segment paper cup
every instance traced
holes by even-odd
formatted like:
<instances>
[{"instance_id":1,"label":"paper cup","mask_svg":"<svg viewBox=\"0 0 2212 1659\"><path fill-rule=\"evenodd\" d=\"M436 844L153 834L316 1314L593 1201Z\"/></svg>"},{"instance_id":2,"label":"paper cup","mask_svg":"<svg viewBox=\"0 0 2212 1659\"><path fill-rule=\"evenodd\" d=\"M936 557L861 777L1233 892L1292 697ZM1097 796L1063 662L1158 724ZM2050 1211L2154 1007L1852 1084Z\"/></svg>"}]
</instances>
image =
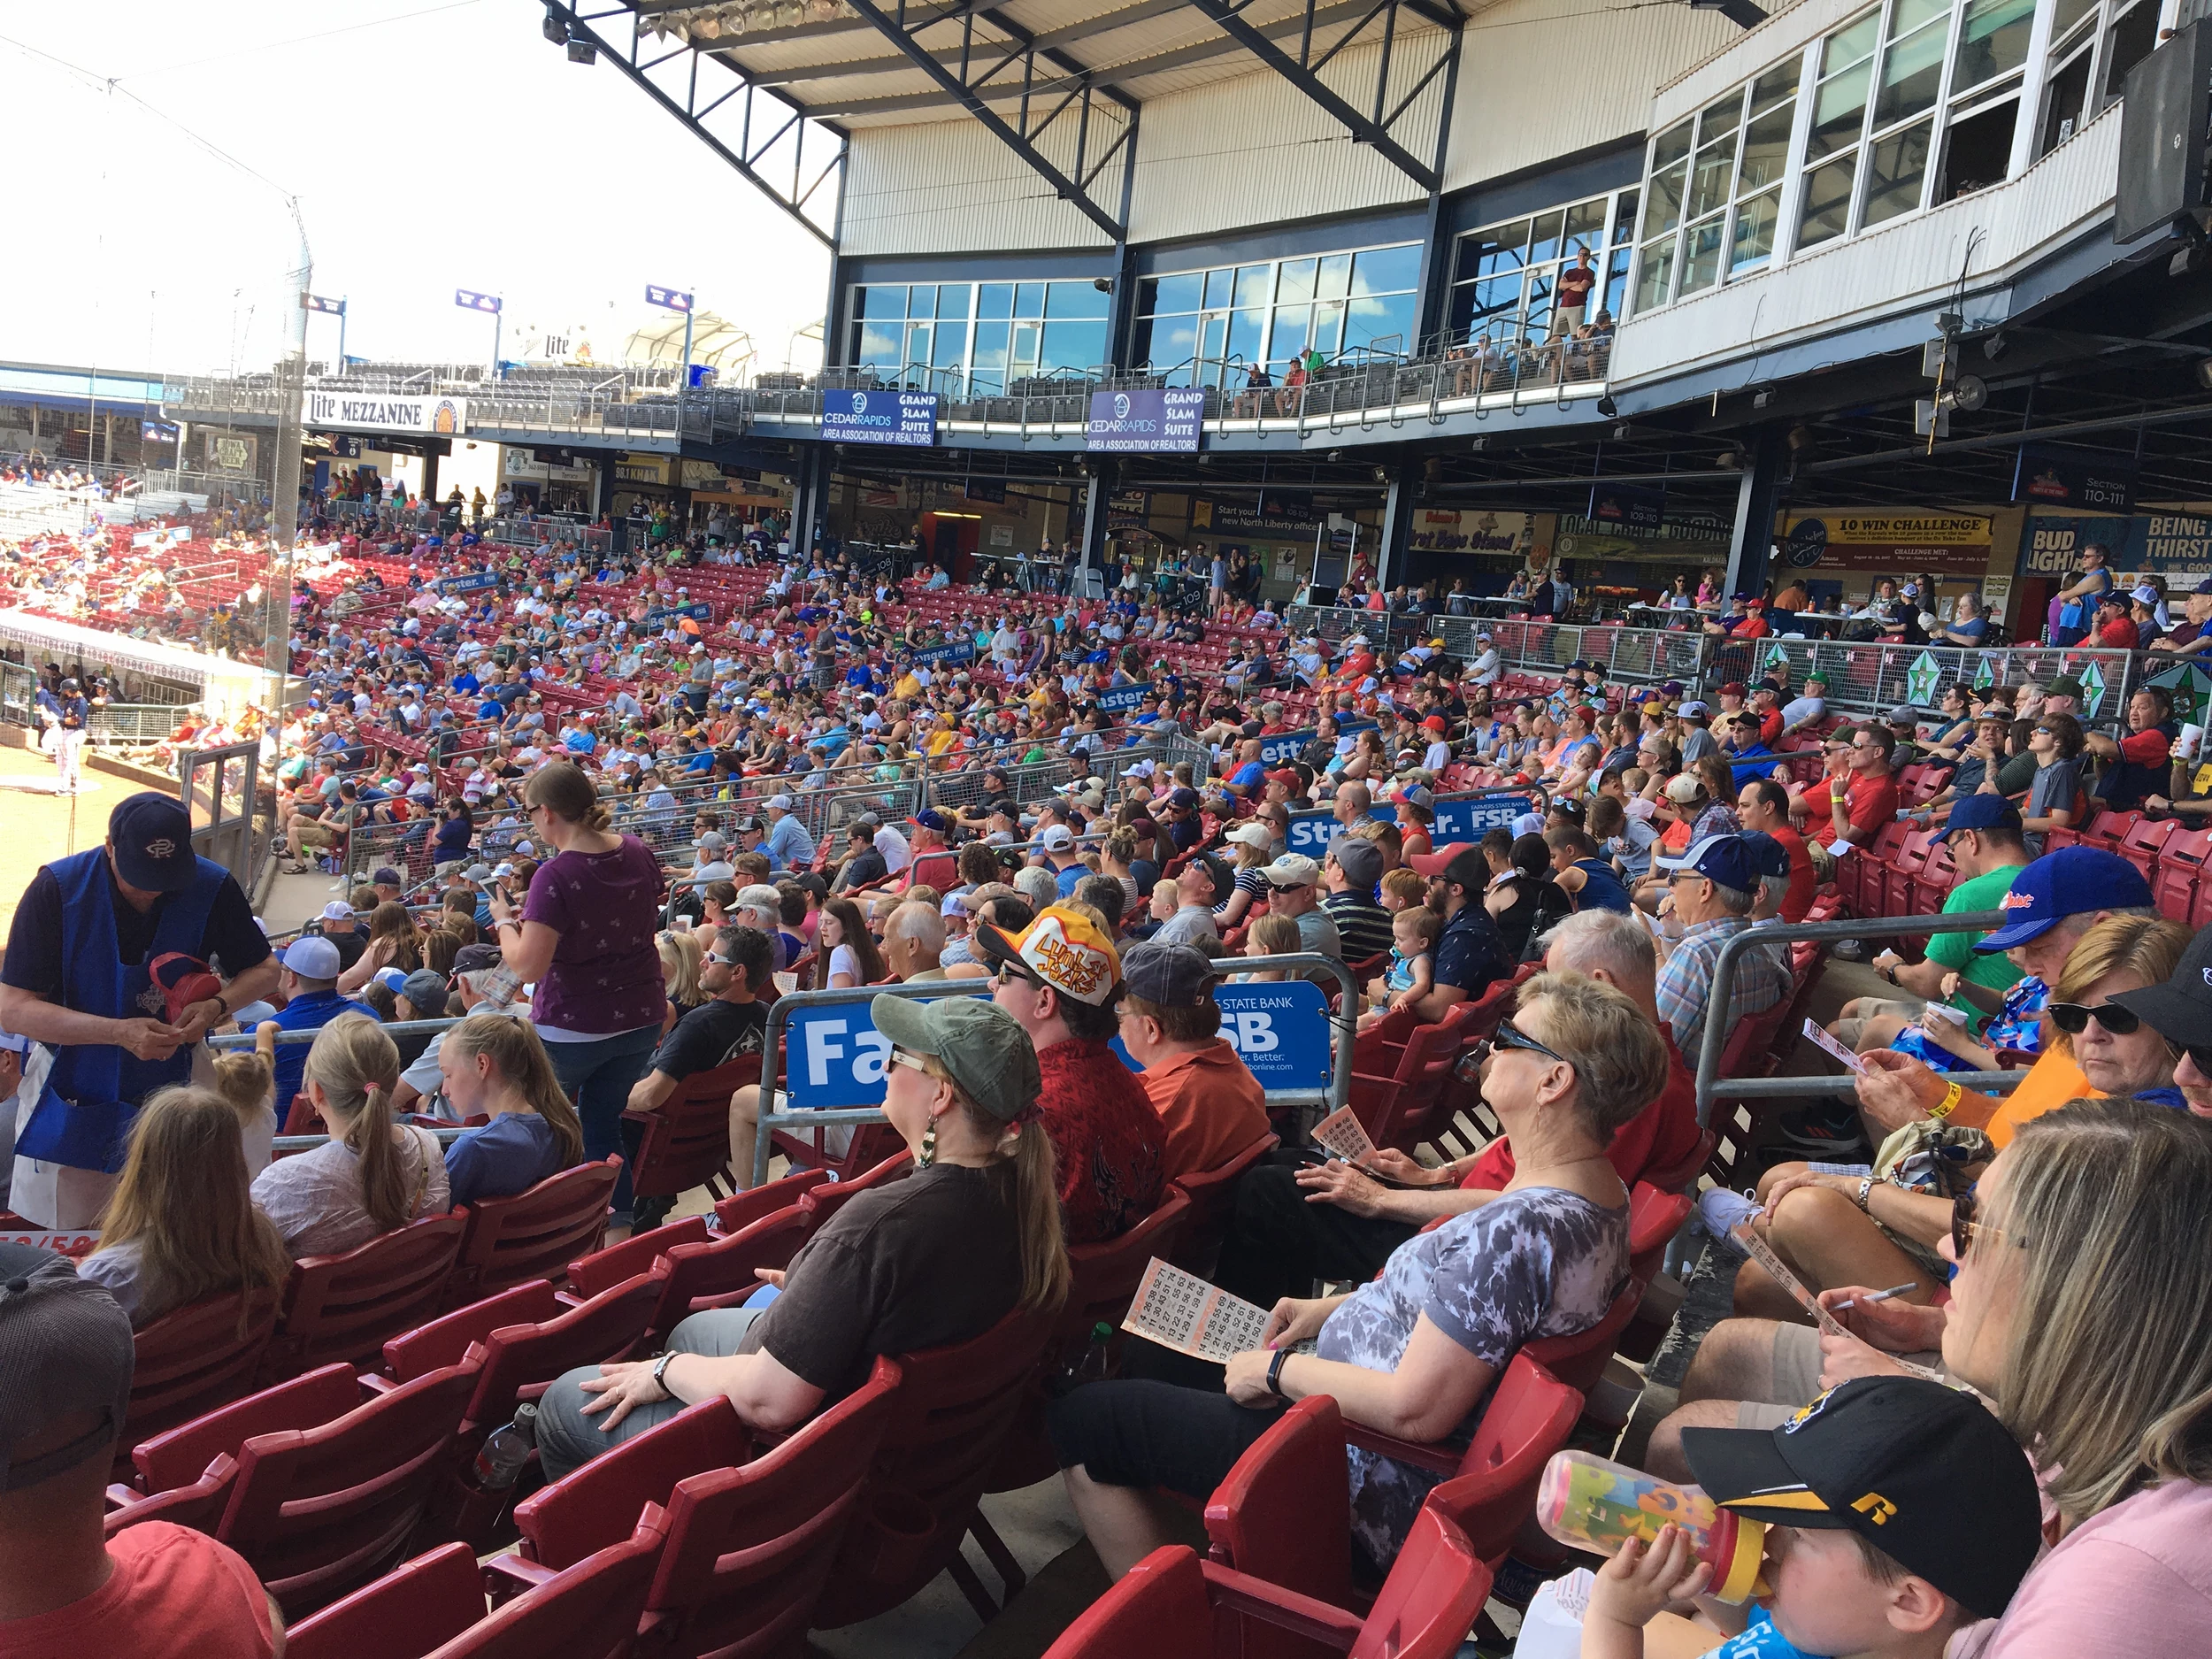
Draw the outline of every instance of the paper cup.
<instances>
[{"instance_id":1,"label":"paper cup","mask_svg":"<svg viewBox=\"0 0 2212 1659\"><path fill-rule=\"evenodd\" d=\"M2203 724L2185 723L2180 728L2177 750L2179 758L2191 763L2197 762L2200 757L2205 731Z\"/></svg>"}]
</instances>

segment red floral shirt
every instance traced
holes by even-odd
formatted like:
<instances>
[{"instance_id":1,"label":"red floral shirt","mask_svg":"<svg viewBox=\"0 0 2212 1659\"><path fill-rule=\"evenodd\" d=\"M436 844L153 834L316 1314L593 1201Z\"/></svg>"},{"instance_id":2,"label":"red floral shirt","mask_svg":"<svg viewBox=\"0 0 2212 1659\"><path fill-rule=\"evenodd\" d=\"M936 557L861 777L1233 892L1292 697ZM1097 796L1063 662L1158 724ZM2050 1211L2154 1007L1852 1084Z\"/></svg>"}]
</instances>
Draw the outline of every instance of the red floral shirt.
<instances>
[{"instance_id":1,"label":"red floral shirt","mask_svg":"<svg viewBox=\"0 0 2212 1659\"><path fill-rule=\"evenodd\" d=\"M1136 1074L1127 1069L1105 1042L1071 1039L1046 1047L1038 1052L1042 1118L1055 1146L1064 1240L1071 1245L1099 1241L1124 1233L1151 1212L1162 1196L1164 1136L1161 1121Z\"/></svg>"}]
</instances>

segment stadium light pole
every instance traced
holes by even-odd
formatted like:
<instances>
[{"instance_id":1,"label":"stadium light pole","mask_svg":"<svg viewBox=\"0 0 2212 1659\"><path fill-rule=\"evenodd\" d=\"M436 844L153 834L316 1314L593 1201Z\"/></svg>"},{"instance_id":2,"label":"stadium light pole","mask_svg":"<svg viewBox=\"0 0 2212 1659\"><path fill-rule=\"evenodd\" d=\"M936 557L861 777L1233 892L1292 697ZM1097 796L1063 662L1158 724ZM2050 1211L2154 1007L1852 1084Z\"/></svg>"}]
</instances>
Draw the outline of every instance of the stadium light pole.
<instances>
[{"instance_id":1,"label":"stadium light pole","mask_svg":"<svg viewBox=\"0 0 2212 1659\"><path fill-rule=\"evenodd\" d=\"M292 575L297 526L302 447L302 419L307 342L308 304L312 281L312 255L297 196L286 196L298 235L298 260L291 276L294 290L287 353L280 368L278 448L273 475L274 545L266 568L265 665L273 677L269 709L280 731L284 722L288 686Z\"/></svg>"}]
</instances>

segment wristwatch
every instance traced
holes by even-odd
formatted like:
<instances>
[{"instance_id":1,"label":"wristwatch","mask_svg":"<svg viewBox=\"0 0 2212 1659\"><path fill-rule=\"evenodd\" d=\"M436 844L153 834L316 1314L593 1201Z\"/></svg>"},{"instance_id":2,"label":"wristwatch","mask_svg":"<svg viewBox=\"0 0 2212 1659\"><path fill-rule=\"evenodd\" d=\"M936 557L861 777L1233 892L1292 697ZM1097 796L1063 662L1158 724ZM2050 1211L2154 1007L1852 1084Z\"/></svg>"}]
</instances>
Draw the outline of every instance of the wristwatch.
<instances>
[{"instance_id":1,"label":"wristwatch","mask_svg":"<svg viewBox=\"0 0 2212 1659\"><path fill-rule=\"evenodd\" d=\"M1869 1196L1877 1179L1870 1173L1862 1179L1855 1196L1855 1202L1863 1213L1869 1213Z\"/></svg>"},{"instance_id":2,"label":"wristwatch","mask_svg":"<svg viewBox=\"0 0 2212 1659\"><path fill-rule=\"evenodd\" d=\"M1266 1375L1266 1385L1270 1393L1279 1399L1287 1398L1283 1394L1280 1385L1281 1373L1285 1365L1294 1350L1286 1348L1276 1350L1271 1360Z\"/></svg>"},{"instance_id":3,"label":"wristwatch","mask_svg":"<svg viewBox=\"0 0 2212 1659\"><path fill-rule=\"evenodd\" d=\"M663 1354L655 1364L651 1375L655 1386L667 1398L673 1399L672 1391L665 1382L665 1373L678 1352L672 1349Z\"/></svg>"}]
</instances>

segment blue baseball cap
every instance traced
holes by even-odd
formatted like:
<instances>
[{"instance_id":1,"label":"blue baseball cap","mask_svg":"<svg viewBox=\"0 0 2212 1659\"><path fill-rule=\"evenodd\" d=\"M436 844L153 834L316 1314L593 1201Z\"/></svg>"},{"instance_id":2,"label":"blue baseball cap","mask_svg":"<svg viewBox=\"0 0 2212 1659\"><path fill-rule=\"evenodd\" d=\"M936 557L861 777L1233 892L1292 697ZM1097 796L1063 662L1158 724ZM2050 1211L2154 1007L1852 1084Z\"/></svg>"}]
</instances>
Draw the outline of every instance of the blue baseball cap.
<instances>
[{"instance_id":1,"label":"blue baseball cap","mask_svg":"<svg viewBox=\"0 0 2212 1659\"><path fill-rule=\"evenodd\" d=\"M2002 827L2018 833L2022 828L2022 819L2015 805L2003 795L1977 792L1964 795L1953 804L1943 830L1932 839L1939 841L1947 841L1948 835L1958 831Z\"/></svg>"},{"instance_id":2,"label":"blue baseball cap","mask_svg":"<svg viewBox=\"0 0 2212 1659\"><path fill-rule=\"evenodd\" d=\"M1751 869L1760 877L1786 878L1792 873L1789 856L1786 849L1778 839L1763 832L1747 831L1737 837L1744 843Z\"/></svg>"},{"instance_id":3,"label":"blue baseball cap","mask_svg":"<svg viewBox=\"0 0 2212 1659\"><path fill-rule=\"evenodd\" d=\"M1654 858L1655 866L1669 872L1694 873L1740 892L1753 891L1762 872L1757 865L1754 850L1746 836L1733 833L1709 836L1692 845L1679 859Z\"/></svg>"},{"instance_id":4,"label":"blue baseball cap","mask_svg":"<svg viewBox=\"0 0 2212 1659\"><path fill-rule=\"evenodd\" d=\"M2103 849L2075 844L2036 859L2022 869L2000 906L2008 918L2007 925L1978 940L1973 949L1985 954L2005 950L2036 939L2066 917L2104 910L2150 907L2154 902L2147 880L2131 862Z\"/></svg>"},{"instance_id":5,"label":"blue baseball cap","mask_svg":"<svg viewBox=\"0 0 2212 1659\"><path fill-rule=\"evenodd\" d=\"M191 820L176 798L152 791L135 793L117 804L109 819L108 835L117 877L133 888L176 894L190 888L198 877L198 862L191 847Z\"/></svg>"}]
</instances>

